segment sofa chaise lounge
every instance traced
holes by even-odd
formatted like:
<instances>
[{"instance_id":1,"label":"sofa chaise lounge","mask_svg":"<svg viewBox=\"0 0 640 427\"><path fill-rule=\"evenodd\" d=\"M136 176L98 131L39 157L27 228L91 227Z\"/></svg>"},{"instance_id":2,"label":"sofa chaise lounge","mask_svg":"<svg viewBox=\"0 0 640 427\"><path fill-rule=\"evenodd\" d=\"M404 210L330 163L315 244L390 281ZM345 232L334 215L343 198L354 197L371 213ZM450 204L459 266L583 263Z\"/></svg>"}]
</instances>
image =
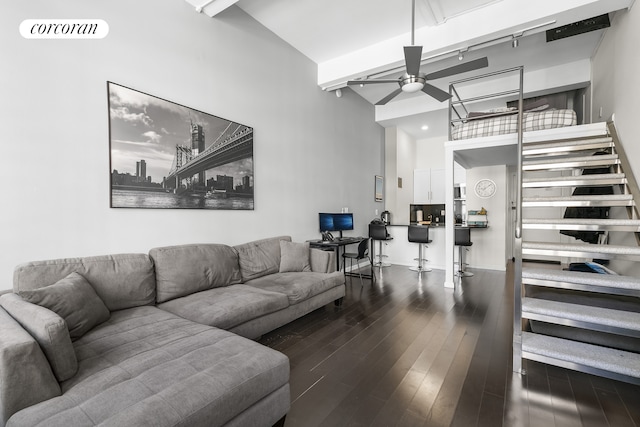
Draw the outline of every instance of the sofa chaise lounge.
<instances>
[{"instance_id":1,"label":"sofa chaise lounge","mask_svg":"<svg viewBox=\"0 0 640 427\"><path fill-rule=\"evenodd\" d=\"M154 248L147 254L127 254L31 262L18 266L14 273L13 293L0 295L0 426L264 426L282 424L290 406L289 383L289 362L287 356L250 340L333 301L339 302L345 293L344 276L335 271L333 253L310 248L285 236L260 240L233 247L219 244L202 244Z\"/></svg>"}]
</instances>

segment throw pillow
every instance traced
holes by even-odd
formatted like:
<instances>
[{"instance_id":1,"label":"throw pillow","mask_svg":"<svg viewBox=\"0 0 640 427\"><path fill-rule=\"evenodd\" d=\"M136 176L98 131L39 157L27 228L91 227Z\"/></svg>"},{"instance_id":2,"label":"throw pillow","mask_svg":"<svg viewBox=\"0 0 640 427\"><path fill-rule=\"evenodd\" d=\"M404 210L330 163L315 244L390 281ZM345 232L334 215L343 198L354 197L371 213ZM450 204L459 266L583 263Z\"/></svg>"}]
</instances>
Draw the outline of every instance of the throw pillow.
<instances>
[{"instance_id":1,"label":"throw pillow","mask_svg":"<svg viewBox=\"0 0 640 427\"><path fill-rule=\"evenodd\" d=\"M281 259L279 271L282 272L310 272L311 270L309 256L309 242L302 243L298 243L281 240L280 243L281 255Z\"/></svg>"},{"instance_id":2,"label":"throw pillow","mask_svg":"<svg viewBox=\"0 0 640 427\"><path fill-rule=\"evenodd\" d=\"M78 369L77 360L66 323L59 315L48 309L25 301L16 294L8 293L0 297L0 305L38 342L46 357L56 378L60 383L74 376Z\"/></svg>"},{"instance_id":3,"label":"throw pillow","mask_svg":"<svg viewBox=\"0 0 640 427\"><path fill-rule=\"evenodd\" d=\"M74 272L52 285L32 290L19 291L18 293L24 300L44 307L56 313L65 320L72 340L78 339L95 326L109 319L110 315L109 311L88 281L78 273Z\"/></svg>"}]
</instances>

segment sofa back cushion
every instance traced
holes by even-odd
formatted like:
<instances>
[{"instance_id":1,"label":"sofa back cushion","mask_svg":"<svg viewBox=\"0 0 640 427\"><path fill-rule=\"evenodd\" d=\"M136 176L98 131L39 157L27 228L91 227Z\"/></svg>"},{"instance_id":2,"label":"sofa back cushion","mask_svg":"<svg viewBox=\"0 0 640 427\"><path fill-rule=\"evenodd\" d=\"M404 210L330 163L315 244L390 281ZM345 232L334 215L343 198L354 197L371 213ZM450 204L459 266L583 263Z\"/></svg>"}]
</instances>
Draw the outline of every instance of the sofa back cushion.
<instances>
[{"instance_id":1,"label":"sofa back cushion","mask_svg":"<svg viewBox=\"0 0 640 427\"><path fill-rule=\"evenodd\" d=\"M263 239L235 246L234 247L238 254L239 264L243 282L267 275L279 272L281 259L280 240L291 242L291 236L280 236L271 238Z\"/></svg>"},{"instance_id":2,"label":"sofa back cushion","mask_svg":"<svg viewBox=\"0 0 640 427\"><path fill-rule=\"evenodd\" d=\"M155 303L156 284L153 263L147 254L120 254L91 257L61 259L31 262L20 265L14 270L13 288L15 293L36 289L51 285L66 277L71 273L76 272L83 276L92 286L107 308L112 311Z\"/></svg>"},{"instance_id":3,"label":"sofa back cushion","mask_svg":"<svg viewBox=\"0 0 640 427\"><path fill-rule=\"evenodd\" d=\"M157 302L160 303L201 291L218 287L241 283L242 279L238 263L238 255L232 247L220 244L192 244L155 248L150 250L150 255L155 265L157 288Z\"/></svg>"}]
</instances>

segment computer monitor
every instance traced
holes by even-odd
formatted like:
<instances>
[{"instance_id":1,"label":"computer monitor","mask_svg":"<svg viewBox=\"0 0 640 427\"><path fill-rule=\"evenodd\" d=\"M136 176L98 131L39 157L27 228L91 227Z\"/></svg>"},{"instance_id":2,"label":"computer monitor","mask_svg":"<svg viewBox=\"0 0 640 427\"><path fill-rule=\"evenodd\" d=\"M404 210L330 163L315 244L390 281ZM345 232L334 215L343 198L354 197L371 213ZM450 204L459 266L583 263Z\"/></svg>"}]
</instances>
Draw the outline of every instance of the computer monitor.
<instances>
[{"instance_id":1,"label":"computer monitor","mask_svg":"<svg viewBox=\"0 0 640 427\"><path fill-rule=\"evenodd\" d=\"M353 230L353 213L319 213L320 232L327 232L340 231L340 237L342 237L342 230Z\"/></svg>"}]
</instances>

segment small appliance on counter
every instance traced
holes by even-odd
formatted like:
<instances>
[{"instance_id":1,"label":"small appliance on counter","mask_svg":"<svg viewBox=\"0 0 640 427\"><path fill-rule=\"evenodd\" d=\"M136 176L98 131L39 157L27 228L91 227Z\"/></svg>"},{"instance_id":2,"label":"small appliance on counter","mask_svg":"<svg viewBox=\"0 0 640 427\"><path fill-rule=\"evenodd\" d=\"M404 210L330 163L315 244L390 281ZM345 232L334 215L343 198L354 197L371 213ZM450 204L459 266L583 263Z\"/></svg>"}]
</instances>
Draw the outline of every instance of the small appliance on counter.
<instances>
[{"instance_id":1,"label":"small appliance on counter","mask_svg":"<svg viewBox=\"0 0 640 427\"><path fill-rule=\"evenodd\" d=\"M388 211L386 210L382 212L381 217L382 222L386 225L389 225L391 222L391 213Z\"/></svg>"},{"instance_id":2,"label":"small appliance on counter","mask_svg":"<svg viewBox=\"0 0 640 427\"><path fill-rule=\"evenodd\" d=\"M422 225L443 225L445 221L445 204L411 204L410 206L409 219L410 223L414 223Z\"/></svg>"}]
</instances>

